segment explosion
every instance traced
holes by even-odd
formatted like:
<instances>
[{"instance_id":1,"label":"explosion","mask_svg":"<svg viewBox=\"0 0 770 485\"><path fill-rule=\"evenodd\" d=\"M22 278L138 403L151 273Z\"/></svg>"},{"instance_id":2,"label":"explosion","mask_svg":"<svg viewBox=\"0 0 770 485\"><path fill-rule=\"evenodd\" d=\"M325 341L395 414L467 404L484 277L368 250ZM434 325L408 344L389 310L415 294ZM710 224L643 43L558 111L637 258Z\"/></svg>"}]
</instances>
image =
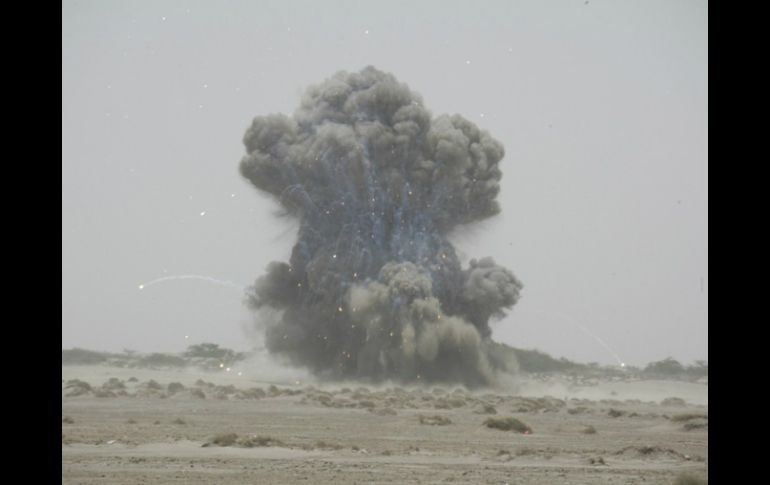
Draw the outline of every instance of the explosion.
<instances>
[{"instance_id":1,"label":"explosion","mask_svg":"<svg viewBox=\"0 0 770 485\"><path fill-rule=\"evenodd\" d=\"M472 261L464 270L447 235L459 226L499 214L498 196L503 145L460 115L432 117L419 96L393 76L369 66L357 73L339 72L321 84L308 89L294 115L272 114L255 118L243 138L247 153L240 163L240 173L258 189L273 195L288 216L299 219L298 238L288 262L272 262L248 293L247 302L254 310L273 309L277 318L263 318L267 348L322 377L431 382L460 382L470 387L495 384L498 373L511 371L516 364L496 350L491 338L490 318L500 317L518 301L523 284L509 270L495 264L491 257Z\"/></svg>"}]
</instances>

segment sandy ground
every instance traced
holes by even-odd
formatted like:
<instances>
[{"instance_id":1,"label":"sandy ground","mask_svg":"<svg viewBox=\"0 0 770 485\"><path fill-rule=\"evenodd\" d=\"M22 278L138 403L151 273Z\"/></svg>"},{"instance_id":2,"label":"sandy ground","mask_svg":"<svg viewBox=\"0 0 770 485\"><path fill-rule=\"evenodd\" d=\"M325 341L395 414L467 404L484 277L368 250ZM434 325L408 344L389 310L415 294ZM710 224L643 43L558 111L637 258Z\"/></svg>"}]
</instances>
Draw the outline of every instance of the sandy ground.
<instances>
[{"instance_id":1,"label":"sandy ground","mask_svg":"<svg viewBox=\"0 0 770 485\"><path fill-rule=\"evenodd\" d=\"M327 385L289 380L273 383L244 374L114 368L103 366L62 366L62 482L66 484L114 483L243 484L297 483L324 484L414 483L557 484L670 484L683 472L706 478L708 471L708 385L659 381L597 380L576 381L557 377L521 380L513 389L472 391L450 387L362 386L356 383ZM486 418L515 417L533 429L527 434L484 427ZM214 437L234 433L230 446L213 444ZM435 415L449 419L450 424L432 425Z\"/></svg>"}]
</instances>

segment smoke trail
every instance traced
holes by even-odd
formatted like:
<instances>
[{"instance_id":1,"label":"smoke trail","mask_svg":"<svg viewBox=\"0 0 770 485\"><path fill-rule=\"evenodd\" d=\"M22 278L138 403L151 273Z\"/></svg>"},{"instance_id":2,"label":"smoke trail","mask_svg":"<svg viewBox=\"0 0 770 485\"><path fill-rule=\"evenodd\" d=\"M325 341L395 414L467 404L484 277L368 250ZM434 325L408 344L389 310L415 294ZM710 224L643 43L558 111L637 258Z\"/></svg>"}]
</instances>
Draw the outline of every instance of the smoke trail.
<instances>
[{"instance_id":1,"label":"smoke trail","mask_svg":"<svg viewBox=\"0 0 770 485\"><path fill-rule=\"evenodd\" d=\"M522 286L512 273L489 258L473 260L463 269L447 234L458 225L489 218L500 211L496 198L501 174L498 164L504 155L503 145L460 115L432 117L417 94L388 74L369 66L358 73L341 72L317 86L308 89L293 117L277 114L256 117L243 138L247 153L240 163L240 173L259 189L273 195L287 215L299 219L298 239L288 263L271 262L265 275L257 280L247 302L253 309L270 309L277 318L264 322L268 349L325 377L465 382L469 386L495 383L496 373L508 370L509 362L491 351L489 319L501 316L517 302Z\"/></svg>"},{"instance_id":2,"label":"smoke trail","mask_svg":"<svg viewBox=\"0 0 770 485\"><path fill-rule=\"evenodd\" d=\"M190 279L195 279L210 282L218 285L225 286L241 290L247 289L246 287L230 281L217 279L212 277L201 275L177 275L175 276L167 276L155 279L149 282L138 285L138 289L142 290L146 288L166 281Z\"/></svg>"}]
</instances>

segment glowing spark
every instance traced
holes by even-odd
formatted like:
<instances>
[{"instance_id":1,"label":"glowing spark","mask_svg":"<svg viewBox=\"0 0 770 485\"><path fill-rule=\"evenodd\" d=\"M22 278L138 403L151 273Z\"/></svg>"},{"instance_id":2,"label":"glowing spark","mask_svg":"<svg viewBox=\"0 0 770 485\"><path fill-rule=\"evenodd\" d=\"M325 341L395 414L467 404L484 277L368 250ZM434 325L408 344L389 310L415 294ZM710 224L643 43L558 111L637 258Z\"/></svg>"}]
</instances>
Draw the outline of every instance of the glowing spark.
<instances>
[{"instance_id":1,"label":"glowing spark","mask_svg":"<svg viewBox=\"0 0 770 485\"><path fill-rule=\"evenodd\" d=\"M228 366L226 369L227 372L230 372L231 370L230 366L229 368Z\"/></svg>"},{"instance_id":2,"label":"glowing spark","mask_svg":"<svg viewBox=\"0 0 770 485\"><path fill-rule=\"evenodd\" d=\"M201 275L177 275L175 276L165 276L139 285L140 290L145 288L162 282L174 280L195 279L201 280L223 286L234 288L240 290L244 290L247 286L237 284L231 281L221 280L212 277Z\"/></svg>"},{"instance_id":3,"label":"glowing spark","mask_svg":"<svg viewBox=\"0 0 770 485\"><path fill-rule=\"evenodd\" d=\"M224 364L222 363L220 363L219 367L222 368L224 367Z\"/></svg>"}]
</instances>

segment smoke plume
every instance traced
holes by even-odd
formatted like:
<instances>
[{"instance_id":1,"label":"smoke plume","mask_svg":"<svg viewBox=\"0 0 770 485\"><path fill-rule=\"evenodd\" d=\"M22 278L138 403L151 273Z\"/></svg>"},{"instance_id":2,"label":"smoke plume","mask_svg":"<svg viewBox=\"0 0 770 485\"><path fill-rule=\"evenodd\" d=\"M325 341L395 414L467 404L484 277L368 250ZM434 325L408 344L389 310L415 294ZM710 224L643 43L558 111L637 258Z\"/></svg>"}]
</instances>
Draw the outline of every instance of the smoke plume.
<instances>
[{"instance_id":1,"label":"smoke plume","mask_svg":"<svg viewBox=\"0 0 770 485\"><path fill-rule=\"evenodd\" d=\"M270 352L284 356L322 377L379 380L460 382L468 386L493 385L499 372L508 370L510 363L493 350L489 321L517 303L522 285L512 273L489 258L474 260L464 269L446 235L457 226L488 218L500 212L497 200L504 146L460 115L432 117L419 96L393 76L369 66L358 73L339 72L321 84L308 89L294 115L272 114L255 118L243 138L247 153L240 163L240 173L258 189L273 195L288 215L299 219L298 238L288 262L271 262L246 299L251 308L276 310L277 318L266 324L266 344Z\"/></svg>"}]
</instances>

